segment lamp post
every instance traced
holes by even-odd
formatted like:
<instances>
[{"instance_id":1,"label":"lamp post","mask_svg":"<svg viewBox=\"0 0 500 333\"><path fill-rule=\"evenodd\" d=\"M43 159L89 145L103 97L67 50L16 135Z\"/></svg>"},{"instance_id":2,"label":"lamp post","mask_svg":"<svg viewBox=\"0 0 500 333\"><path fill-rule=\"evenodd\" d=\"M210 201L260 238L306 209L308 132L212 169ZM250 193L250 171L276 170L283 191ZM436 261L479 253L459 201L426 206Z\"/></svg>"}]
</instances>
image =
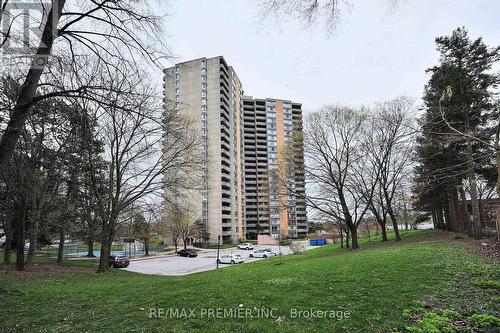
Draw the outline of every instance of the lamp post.
<instances>
[{"instance_id":1,"label":"lamp post","mask_svg":"<svg viewBox=\"0 0 500 333\"><path fill-rule=\"evenodd\" d=\"M282 260L281 256L282 258L281 251L281 235L279 235L278 238L278 246L279 250L278 251L278 255L280 259L279 264L282 264Z\"/></svg>"},{"instance_id":2,"label":"lamp post","mask_svg":"<svg viewBox=\"0 0 500 333\"><path fill-rule=\"evenodd\" d=\"M219 265L219 254L220 242L221 236L219 235L218 234L217 250L217 256L216 265L218 266L216 266L218 269Z\"/></svg>"}]
</instances>

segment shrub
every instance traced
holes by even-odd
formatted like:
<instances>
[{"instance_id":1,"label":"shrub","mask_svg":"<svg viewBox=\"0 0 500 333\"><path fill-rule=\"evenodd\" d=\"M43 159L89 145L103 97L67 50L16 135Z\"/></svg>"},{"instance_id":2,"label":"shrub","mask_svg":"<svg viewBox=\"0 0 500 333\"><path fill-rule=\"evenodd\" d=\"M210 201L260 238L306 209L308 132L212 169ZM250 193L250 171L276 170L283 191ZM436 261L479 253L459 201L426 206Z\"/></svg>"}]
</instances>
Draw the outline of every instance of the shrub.
<instances>
[{"instance_id":1,"label":"shrub","mask_svg":"<svg viewBox=\"0 0 500 333\"><path fill-rule=\"evenodd\" d=\"M288 240L280 240L279 243L280 246L288 246L290 245L292 241L287 239Z\"/></svg>"},{"instance_id":2,"label":"shrub","mask_svg":"<svg viewBox=\"0 0 500 333\"><path fill-rule=\"evenodd\" d=\"M293 254L297 254L303 251L305 248L303 243L299 241L290 241L289 245L290 249Z\"/></svg>"},{"instance_id":3,"label":"shrub","mask_svg":"<svg viewBox=\"0 0 500 333\"><path fill-rule=\"evenodd\" d=\"M474 314L468 318L471 323L474 327L500 327L500 318L492 314Z\"/></svg>"},{"instance_id":4,"label":"shrub","mask_svg":"<svg viewBox=\"0 0 500 333\"><path fill-rule=\"evenodd\" d=\"M432 312L426 312L418 322L414 325L406 328L409 332L420 333L451 333L455 332L454 328L450 326L452 324L448 318L437 314Z\"/></svg>"},{"instance_id":5,"label":"shrub","mask_svg":"<svg viewBox=\"0 0 500 333\"><path fill-rule=\"evenodd\" d=\"M490 280L480 280L480 281L473 283L476 285L483 288L489 288L497 290L500 290L500 281Z\"/></svg>"},{"instance_id":6,"label":"shrub","mask_svg":"<svg viewBox=\"0 0 500 333\"><path fill-rule=\"evenodd\" d=\"M449 319L456 320L460 319L461 317L461 315L457 312L452 310L446 309L442 311L442 316L443 316Z\"/></svg>"}]
</instances>

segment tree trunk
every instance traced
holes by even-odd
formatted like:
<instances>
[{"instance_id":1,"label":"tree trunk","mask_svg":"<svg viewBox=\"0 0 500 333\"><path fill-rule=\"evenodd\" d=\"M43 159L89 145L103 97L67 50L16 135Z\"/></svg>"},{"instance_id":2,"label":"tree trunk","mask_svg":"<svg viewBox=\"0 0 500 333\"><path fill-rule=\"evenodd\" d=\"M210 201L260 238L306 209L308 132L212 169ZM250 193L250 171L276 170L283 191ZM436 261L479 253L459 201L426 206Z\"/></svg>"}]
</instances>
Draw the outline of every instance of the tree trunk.
<instances>
[{"instance_id":1,"label":"tree trunk","mask_svg":"<svg viewBox=\"0 0 500 333\"><path fill-rule=\"evenodd\" d=\"M367 235L370 242L371 241L370 228L370 226L368 225L366 227L367 231Z\"/></svg>"},{"instance_id":2,"label":"tree trunk","mask_svg":"<svg viewBox=\"0 0 500 333\"><path fill-rule=\"evenodd\" d=\"M371 210L377 222L377 237L378 235L378 227L379 225L382 231L382 241L387 241L387 236L386 223L387 215L385 211L382 211L382 214L379 214L379 213L373 206Z\"/></svg>"},{"instance_id":3,"label":"tree trunk","mask_svg":"<svg viewBox=\"0 0 500 333\"><path fill-rule=\"evenodd\" d=\"M472 208L473 220L473 232L474 238L479 239L481 238L481 223L479 206L478 199L477 185L477 181L474 168L472 150L471 144L471 140L469 137L466 150L467 156L467 174L469 183L471 200Z\"/></svg>"},{"instance_id":4,"label":"tree trunk","mask_svg":"<svg viewBox=\"0 0 500 333\"><path fill-rule=\"evenodd\" d=\"M144 240L145 254L145 256L149 256L150 255L149 252L149 244L148 240Z\"/></svg>"},{"instance_id":5,"label":"tree trunk","mask_svg":"<svg viewBox=\"0 0 500 333\"><path fill-rule=\"evenodd\" d=\"M58 28L53 26L52 22L58 22L66 0L53 0L51 9L47 12L46 20L36 54L33 57L30 68L22 85L9 121L0 141L0 170L5 170L12 155L19 138L22 129L25 123L30 111L32 100L35 95L41 75L48 60L57 31L52 30Z\"/></svg>"},{"instance_id":6,"label":"tree trunk","mask_svg":"<svg viewBox=\"0 0 500 333\"><path fill-rule=\"evenodd\" d=\"M34 215L31 221L30 226L29 235L30 243L27 256L26 263L28 265L32 265L32 261L35 254L36 249L37 245L38 230L40 215L40 211L38 205L35 209Z\"/></svg>"},{"instance_id":7,"label":"tree trunk","mask_svg":"<svg viewBox=\"0 0 500 333\"><path fill-rule=\"evenodd\" d=\"M392 209L392 207L388 206L388 212L391 219L395 235L395 239L396 241L400 241L401 239L397 222L395 215Z\"/></svg>"},{"instance_id":8,"label":"tree trunk","mask_svg":"<svg viewBox=\"0 0 500 333\"><path fill-rule=\"evenodd\" d=\"M437 210L437 215L438 227L440 230L444 230L443 213L442 207L440 205Z\"/></svg>"},{"instance_id":9,"label":"tree trunk","mask_svg":"<svg viewBox=\"0 0 500 333\"><path fill-rule=\"evenodd\" d=\"M112 225L115 224L110 221L103 223L103 232L101 244L100 258L99 261L98 273L104 273L109 271L109 266L108 259L111 251L112 229Z\"/></svg>"},{"instance_id":10,"label":"tree trunk","mask_svg":"<svg viewBox=\"0 0 500 333\"><path fill-rule=\"evenodd\" d=\"M351 246L352 249L358 249L359 247L358 243L358 239L357 228L354 226L350 228L351 238L352 239Z\"/></svg>"},{"instance_id":11,"label":"tree trunk","mask_svg":"<svg viewBox=\"0 0 500 333\"><path fill-rule=\"evenodd\" d=\"M497 180L496 187L497 197L500 198L500 146L499 148L500 140L500 122L497 126L496 143L496 158L497 176ZM497 238L497 242L500 243L500 207L498 207L496 211L496 226Z\"/></svg>"},{"instance_id":12,"label":"tree trunk","mask_svg":"<svg viewBox=\"0 0 500 333\"><path fill-rule=\"evenodd\" d=\"M406 206L405 205L404 212L404 220L405 230L408 231L409 229L408 218L406 210Z\"/></svg>"},{"instance_id":13,"label":"tree trunk","mask_svg":"<svg viewBox=\"0 0 500 333\"><path fill-rule=\"evenodd\" d=\"M101 246L100 253L99 262L98 273L106 273L109 269L109 263L108 261L110 250L108 247L108 243L107 238L104 234L101 242Z\"/></svg>"},{"instance_id":14,"label":"tree trunk","mask_svg":"<svg viewBox=\"0 0 500 333\"><path fill-rule=\"evenodd\" d=\"M383 222L383 224L380 224L382 235L382 240L383 242L388 241L387 235L386 222Z\"/></svg>"},{"instance_id":15,"label":"tree trunk","mask_svg":"<svg viewBox=\"0 0 500 333\"><path fill-rule=\"evenodd\" d=\"M12 237L12 217L8 212L6 218L5 232L6 242L5 240L4 256L3 263L8 266L11 262L11 257Z\"/></svg>"},{"instance_id":16,"label":"tree trunk","mask_svg":"<svg viewBox=\"0 0 500 333\"><path fill-rule=\"evenodd\" d=\"M459 231L464 231L464 223L463 218L459 204L457 191L455 187L453 187L451 191L451 198L452 210L454 222L455 229Z\"/></svg>"},{"instance_id":17,"label":"tree trunk","mask_svg":"<svg viewBox=\"0 0 500 333\"><path fill-rule=\"evenodd\" d=\"M88 252L86 256L89 257L95 257L94 252L94 242L92 238L88 238L87 241Z\"/></svg>"},{"instance_id":18,"label":"tree trunk","mask_svg":"<svg viewBox=\"0 0 500 333\"><path fill-rule=\"evenodd\" d=\"M63 231L60 231L59 234L59 243L58 250L57 263L58 265L62 265L63 264L64 250L64 246L65 236Z\"/></svg>"},{"instance_id":19,"label":"tree trunk","mask_svg":"<svg viewBox=\"0 0 500 333\"><path fill-rule=\"evenodd\" d=\"M436 229L437 229L436 213L436 210L434 209L432 209L431 216L432 221L433 225L433 228Z\"/></svg>"},{"instance_id":20,"label":"tree trunk","mask_svg":"<svg viewBox=\"0 0 500 333\"><path fill-rule=\"evenodd\" d=\"M348 227L346 227L346 239L345 237L346 243L346 248L350 248L350 232Z\"/></svg>"},{"instance_id":21,"label":"tree trunk","mask_svg":"<svg viewBox=\"0 0 500 333\"><path fill-rule=\"evenodd\" d=\"M474 236L473 235L473 233L468 206L465 191L463 187L459 188L461 203L461 208L464 221L465 225L465 229L470 237Z\"/></svg>"},{"instance_id":22,"label":"tree trunk","mask_svg":"<svg viewBox=\"0 0 500 333\"><path fill-rule=\"evenodd\" d=\"M24 251L25 245L25 219L26 215L25 204L25 200L21 198L20 202L16 208L17 212L16 223L16 271L24 271L25 269Z\"/></svg>"},{"instance_id":23,"label":"tree trunk","mask_svg":"<svg viewBox=\"0 0 500 333\"><path fill-rule=\"evenodd\" d=\"M340 248L344 248L344 239L343 232L342 228L339 228L340 244Z\"/></svg>"},{"instance_id":24,"label":"tree trunk","mask_svg":"<svg viewBox=\"0 0 500 333\"><path fill-rule=\"evenodd\" d=\"M448 198L448 193L445 193L445 197L444 208L446 224L446 229L448 232L454 230L453 220L450 209L450 204Z\"/></svg>"},{"instance_id":25,"label":"tree trunk","mask_svg":"<svg viewBox=\"0 0 500 333\"><path fill-rule=\"evenodd\" d=\"M94 258L95 256L94 251L95 233L95 229L94 224L95 226L95 220L91 217L89 213L86 214L85 222L87 226L87 255L85 256Z\"/></svg>"}]
</instances>

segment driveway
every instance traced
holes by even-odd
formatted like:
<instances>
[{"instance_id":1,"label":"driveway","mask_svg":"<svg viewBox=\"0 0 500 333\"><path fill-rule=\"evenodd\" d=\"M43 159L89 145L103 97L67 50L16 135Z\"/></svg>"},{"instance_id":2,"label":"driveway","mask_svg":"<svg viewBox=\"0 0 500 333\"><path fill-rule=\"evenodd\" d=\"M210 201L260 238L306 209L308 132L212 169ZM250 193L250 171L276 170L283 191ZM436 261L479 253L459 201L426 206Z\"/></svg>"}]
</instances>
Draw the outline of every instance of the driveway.
<instances>
[{"instance_id":1,"label":"driveway","mask_svg":"<svg viewBox=\"0 0 500 333\"><path fill-rule=\"evenodd\" d=\"M157 258L153 258L145 260L131 261L126 270L139 273L148 274L161 275L180 276L198 272L211 270L216 268L217 249L214 249L198 251L198 257L192 258L181 257L174 255L165 256ZM267 258L249 258L248 256L251 251L245 250L239 250L236 248L221 249L219 254L239 254L245 259L245 263L261 260L265 260ZM262 248L271 248L273 251L278 252L278 246L255 246L254 250ZM280 251L285 255L292 253L288 246L283 246ZM228 267L232 265L224 264L220 264L219 268ZM305 248L307 250L315 247L307 246Z\"/></svg>"}]
</instances>

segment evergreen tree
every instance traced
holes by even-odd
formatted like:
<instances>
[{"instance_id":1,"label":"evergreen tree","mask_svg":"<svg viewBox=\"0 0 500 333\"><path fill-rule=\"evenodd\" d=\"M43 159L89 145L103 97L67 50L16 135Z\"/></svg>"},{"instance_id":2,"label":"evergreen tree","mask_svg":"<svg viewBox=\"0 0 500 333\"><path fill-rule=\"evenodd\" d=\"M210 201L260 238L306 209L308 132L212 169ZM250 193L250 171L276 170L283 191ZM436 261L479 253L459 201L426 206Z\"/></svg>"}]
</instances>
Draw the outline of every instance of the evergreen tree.
<instances>
[{"instance_id":1,"label":"evergreen tree","mask_svg":"<svg viewBox=\"0 0 500 333\"><path fill-rule=\"evenodd\" d=\"M445 227L450 230L459 228L464 225L463 219L467 215L463 208L457 207L458 197L457 190L465 180L468 184L472 206L473 225L467 228L470 234L478 238L482 235L477 190L476 174L491 172L491 168L483 166L491 164L492 150L479 142L488 140L488 125L494 114L493 95L499 81L498 75L490 73L491 67L500 57L500 48L489 48L481 39L471 40L465 28L458 28L449 36L436 38L437 49L440 54L440 64L427 70L432 74L424 93L425 114L421 120L422 133L418 140L417 153L419 164L416 170L416 184L415 189L419 198L419 208L432 211L437 227ZM461 198L465 197L462 191Z\"/></svg>"}]
</instances>

